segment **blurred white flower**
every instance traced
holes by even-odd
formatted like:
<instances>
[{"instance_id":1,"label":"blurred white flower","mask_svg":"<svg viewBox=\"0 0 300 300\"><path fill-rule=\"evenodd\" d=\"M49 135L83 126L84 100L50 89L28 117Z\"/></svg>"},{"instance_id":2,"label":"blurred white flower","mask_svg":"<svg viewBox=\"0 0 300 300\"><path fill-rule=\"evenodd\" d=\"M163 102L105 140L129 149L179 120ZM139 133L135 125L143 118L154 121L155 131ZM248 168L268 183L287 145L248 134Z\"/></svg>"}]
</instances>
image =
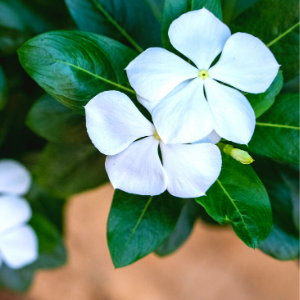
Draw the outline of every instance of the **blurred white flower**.
<instances>
[{"instance_id":1,"label":"blurred white flower","mask_svg":"<svg viewBox=\"0 0 300 300\"><path fill-rule=\"evenodd\" d=\"M37 259L38 255L38 243L36 235L33 229L25 223L31 218L31 208L25 199L20 196L28 192L31 182L31 178L29 173L19 162L9 159L1 159L0 162L0 267L3 262L9 267L13 269L20 268L31 263Z\"/></svg>"},{"instance_id":2,"label":"blurred white flower","mask_svg":"<svg viewBox=\"0 0 300 300\"><path fill-rule=\"evenodd\" d=\"M218 82L222 82L243 91L255 94L265 92L277 75L279 66L273 54L257 37L244 33L237 33L232 35L228 27L207 10L204 8L197 11L192 11L182 15L172 23L169 29L170 41L174 47L192 61L195 65L190 64L178 56L162 48L151 48L145 51L130 63L126 69L130 83L139 96L139 101L151 112L154 124L160 136L165 143L188 143L196 141L205 137L214 129L218 135L226 139L237 143L246 144L250 141L255 128L255 115L253 109L244 95L237 90ZM214 60L222 52L221 57L215 65L211 66Z\"/></svg>"},{"instance_id":3,"label":"blurred white flower","mask_svg":"<svg viewBox=\"0 0 300 300\"><path fill-rule=\"evenodd\" d=\"M173 196L185 198L202 196L218 177L221 169L221 155L218 147L212 144L200 143L191 145L183 144L166 144L161 141L152 123L143 116L126 95L116 91L107 91L97 95L85 106L87 131L92 141L99 151L107 155L105 166L110 180L114 188L130 193L144 195L157 195L162 193L167 189ZM158 150L160 145L162 159L161 163Z\"/></svg>"}]
</instances>

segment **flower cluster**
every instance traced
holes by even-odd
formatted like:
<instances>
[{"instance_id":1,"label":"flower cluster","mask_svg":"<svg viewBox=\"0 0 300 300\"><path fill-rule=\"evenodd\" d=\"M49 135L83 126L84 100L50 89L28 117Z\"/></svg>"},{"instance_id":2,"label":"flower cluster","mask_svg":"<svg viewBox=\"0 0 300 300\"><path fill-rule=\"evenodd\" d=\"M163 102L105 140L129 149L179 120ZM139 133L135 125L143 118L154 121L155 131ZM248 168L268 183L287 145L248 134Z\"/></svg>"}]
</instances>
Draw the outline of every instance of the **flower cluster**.
<instances>
[{"instance_id":1,"label":"flower cluster","mask_svg":"<svg viewBox=\"0 0 300 300\"><path fill-rule=\"evenodd\" d=\"M106 170L113 186L130 193L145 195L157 195L167 189L171 195L184 198L202 196L218 177L221 169L221 155L216 143L222 138L236 143L247 144L253 135L255 124L255 114L249 102L240 90L249 93L264 93L278 74L279 65L270 50L257 38L245 33L238 33L231 35L230 29L206 9L184 13L171 24L169 31L170 40L175 49L189 59L190 63L178 56L162 48L151 48L143 52L128 65L126 69L130 84L136 92L138 100L151 112L153 124L142 115L127 96L117 91L112 91L101 93L95 97L85 106L87 129L92 142L100 151L108 156L106 160Z\"/></svg>"},{"instance_id":2,"label":"flower cluster","mask_svg":"<svg viewBox=\"0 0 300 300\"><path fill-rule=\"evenodd\" d=\"M17 269L29 264L36 260L38 256L38 243L36 235L33 229L26 223L31 217L31 209L27 201L21 196L28 192L31 182L31 178L27 170L19 163L10 159L2 159L0 162L0 267L3 262L9 267L13 269Z\"/></svg>"}]
</instances>

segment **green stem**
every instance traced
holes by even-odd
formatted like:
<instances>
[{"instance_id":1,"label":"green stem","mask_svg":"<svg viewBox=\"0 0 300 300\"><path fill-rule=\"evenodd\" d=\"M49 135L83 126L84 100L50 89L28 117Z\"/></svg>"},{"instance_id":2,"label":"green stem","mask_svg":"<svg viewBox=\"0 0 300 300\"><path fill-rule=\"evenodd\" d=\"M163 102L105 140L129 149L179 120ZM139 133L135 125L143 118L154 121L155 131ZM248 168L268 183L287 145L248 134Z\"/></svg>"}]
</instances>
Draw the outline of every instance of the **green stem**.
<instances>
[{"instance_id":1,"label":"green stem","mask_svg":"<svg viewBox=\"0 0 300 300\"><path fill-rule=\"evenodd\" d=\"M300 130L300 127L287 125L275 124L270 123L266 123L256 122L256 125L260 126L269 127L282 128L289 129Z\"/></svg>"},{"instance_id":2,"label":"green stem","mask_svg":"<svg viewBox=\"0 0 300 300\"><path fill-rule=\"evenodd\" d=\"M300 22L300 21L294 25L283 33L276 38L274 40L267 44L267 47L270 47L277 42L282 38L293 30L298 26L299 26Z\"/></svg>"},{"instance_id":3,"label":"green stem","mask_svg":"<svg viewBox=\"0 0 300 300\"><path fill-rule=\"evenodd\" d=\"M131 37L110 15L102 6L97 0L92 0L92 1L94 4L108 20L110 22L118 29L131 44L135 47L137 51L141 53L144 51ZM133 0L126 0L129 1L135 1Z\"/></svg>"}]
</instances>

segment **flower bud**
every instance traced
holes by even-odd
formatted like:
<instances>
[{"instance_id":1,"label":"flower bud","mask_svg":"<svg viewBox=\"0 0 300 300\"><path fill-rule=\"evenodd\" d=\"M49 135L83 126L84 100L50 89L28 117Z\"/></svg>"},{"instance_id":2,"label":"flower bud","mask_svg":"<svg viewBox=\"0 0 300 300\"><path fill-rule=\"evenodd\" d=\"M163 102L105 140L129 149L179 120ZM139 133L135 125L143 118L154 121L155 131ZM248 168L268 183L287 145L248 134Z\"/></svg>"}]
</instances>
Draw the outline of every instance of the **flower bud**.
<instances>
[{"instance_id":1,"label":"flower bud","mask_svg":"<svg viewBox=\"0 0 300 300\"><path fill-rule=\"evenodd\" d=\"M248 154L248 152L235 148L231 151L230 155L235 159L243 164L250 164L254 161L252 157Z\"/></svg>"}]
</instances>

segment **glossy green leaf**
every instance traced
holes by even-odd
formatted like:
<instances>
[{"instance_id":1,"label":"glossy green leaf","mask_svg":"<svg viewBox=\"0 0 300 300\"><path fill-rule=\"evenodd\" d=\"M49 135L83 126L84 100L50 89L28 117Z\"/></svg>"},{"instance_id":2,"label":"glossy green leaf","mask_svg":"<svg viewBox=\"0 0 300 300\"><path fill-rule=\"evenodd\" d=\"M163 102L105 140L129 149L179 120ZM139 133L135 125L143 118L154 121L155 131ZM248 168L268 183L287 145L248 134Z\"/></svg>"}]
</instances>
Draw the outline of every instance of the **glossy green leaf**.
<instances>
[{"instance_id":1,"label":"glossy green leaf","mask_svg":"<svg viewBox=\"0 0 300 300\"><path fill-rule=\"evenodd\" d=\"M255 249L268 235L270 231L272 223L272 213L269 198L264 186L250 165L244 165L236 161L229 156L222 155L222 170L220 176L207 192L207 195L196 199L196 201L204 207L209 215L217 221L222 224L230 222L237 236L248 246Z\"/></svg>"},{"instance_id":2,"label":"glossy green leaf","mask_svg":"<svg viewBox=\"0 0 300 300\"><path fill-rule=\"evenodd\" d=\"M41 156L39 164L35 172L38 183L48 192L55 196L64 198L96 187L104 183L108 180L104 165L105 161L105 156L98 151L92 144L80 144L76 145L68 144L58 144L50 143L45 149Z\"/></svg>"},{"instance_id":3,"label":"glossy green leaf","mask_svg":"<svg viewBox=\"0 0 300 300\"><path fill-rule=\"evenodd\" d=\"M176 225L174 229L171 233L155 251L156 254L160 256L165 256L170 254L177 250L186 240L189 236L192 231L195 222L199 215L201 207L196 203L194 199L187 199L184 205L179 218Z\"/></svg>"},{"instance_id":4,"label":"glossy green leaf","mask_svg":"<svg viewBox=\"0 0 300 300\"><path fill-rule=\"evenodd\" d=\"M246 97L249 101L254 110L256 118L260 117L263 113L267 111L274 103L275 101L275 97L278 95L282 88L283 84L283 80L282 71L279 71L278 75L276 77L271 85L267 90L266 92L259 94L246 94Z\"/></svg>"},{"instance_id":5,"label":"glossy green leaf","mask_svg":"<svg viewBox=\"0 0 300 300\"><path fill-rule=\"evenodd\" d=\"M3 70L0 65L0 112L3 109L6 103L7 97L7 85L5 76Z\"/></svg>"},{"instance_id":6,"label":"glossy green leaf","mask_svg":"<svg viewBox=\"0 0 300 300\"><path fill-rule=\"evenodd\" d=\"M108 244L113 263L116 268L127 266L147 255L156 249L174 229L179 217L183 204L182 199L176 198L166 192L158 196L144 196L129 194L120 190L116 190L114 196L107 224L107 234Z\"/></svg>"},{"instance_id":7,"label":"glossy green leaf","mask_svg":"<svg viewBox=\"0 0 300 300\"><path fill-rule=\"evenodd\" d=\"M188 0L165 0L164 8L163 12L162 21L162 41L164 48L165 48L173 52L177 52L171 44L169 38L168 34L169 28L172 22L180 16L185 13L189 11L198 10L204 7L210 11L215 14L215 16L222 20L222 8L220 0L192 0L194 1Z\"/></svg>"},{"instance_id":8,"label":"glossy green leaf","mask_svg":"<svg viewBox=\"0 0 300 300\"><path fill-rule=\"evenodd\" d=\"M265 158L259 157L255 157L256 161L253 166L266 188L270 198L273 212L273 223L271 231L266 240L259 245L260 250L273 257L280 260L290 260L297 259L299 255L299 230L296 226L295 222L293 222L294 212L299 206L299 172L286 167ZM292 177L294 182L290 183L287 177ZM296 202L294 206L294 201Z\"/></svg>"},{"instance_id":9,"label":"glossy green leaf","mask_svg":"<svg viewBox=\"0 0 300 300\"><path fill-rule=\"evenodd\" d=\"M158 22L150 8L147 4L147 0L136 0L132 1L124 0L65 0L66 3L73 18L81 30L104 35L117 40L127 45L140 52L151 46L160 46L160 27Z\"/></svg>"},{"instance_id":10,"label":"glossy green leaf","mask_svg":"<svg viewBox=\"0 0 300 300\"><path fill-rule=\"evenodd\" d=\"M55 227L40 215L34 215L30 221L30 224L37 234L39 245L39 256L37 260L31 264L20 269L11 269L4 264L0 267L0 288L10 289L16 291L26 291L30 286L34 277L34 273L39 269L54 268L64 265L66 262L66 251L61 238Z\"/></svg>"},{"instance_id":11,"label":"glossy green leaf","mask_svg":"<svg viewBox=\"0 0 300 300\"><path fill-rule=\"evenodd\" d=\"M230 26L232 33L239 32L244 32L249 33L259 38L268 46L275 56L283 71L283 75L286 82L296 77L299 73L299 0L259 0L236 19L233 22Z\"/></svg>"},{"instance_id":12,"label":"glossy green leaf","mask_svg":"<svg viewBox=\"0 0 300 300\"><path fill-rule=\"evenodd\" d=\"M85 119L83 115L76 114L47 94L39 99L32 107L27 117L26 123L32 131L51 142L62 143L91 143L87 133Z\"/></svg>"},{"instance_id":13,"label":"glossy green leaf","mask_svg":"<svg viewBox=\"0 0 300 300\"><path fill-rule=\"evenodd\" d=\"M84 105L96 95L101 92L108 90L118 90L129 94L135 96L135 92L129 87L129 83L124 69L137 55L133 50L109 38L95 34L72 31L59 31L55 32L51 32L40 35L26 42L18 51L19 59L23 67L30 76L47 92L67 107L79 112L84 113Z\"/></svg>"},{"instance_id":14,"label":"glossy green leaf","mask_svg":"<svg viewBox=\"0 0 300 300\"><path fill-rule=\"evenodd\" d=\"M275 102L271 108L257 120L255 131L253 136L249 144L249 150L255 153L271 158L275 160L298 164L299 162L299 94L282 94L276 98Z\"/></svg>"}]
</instances>

